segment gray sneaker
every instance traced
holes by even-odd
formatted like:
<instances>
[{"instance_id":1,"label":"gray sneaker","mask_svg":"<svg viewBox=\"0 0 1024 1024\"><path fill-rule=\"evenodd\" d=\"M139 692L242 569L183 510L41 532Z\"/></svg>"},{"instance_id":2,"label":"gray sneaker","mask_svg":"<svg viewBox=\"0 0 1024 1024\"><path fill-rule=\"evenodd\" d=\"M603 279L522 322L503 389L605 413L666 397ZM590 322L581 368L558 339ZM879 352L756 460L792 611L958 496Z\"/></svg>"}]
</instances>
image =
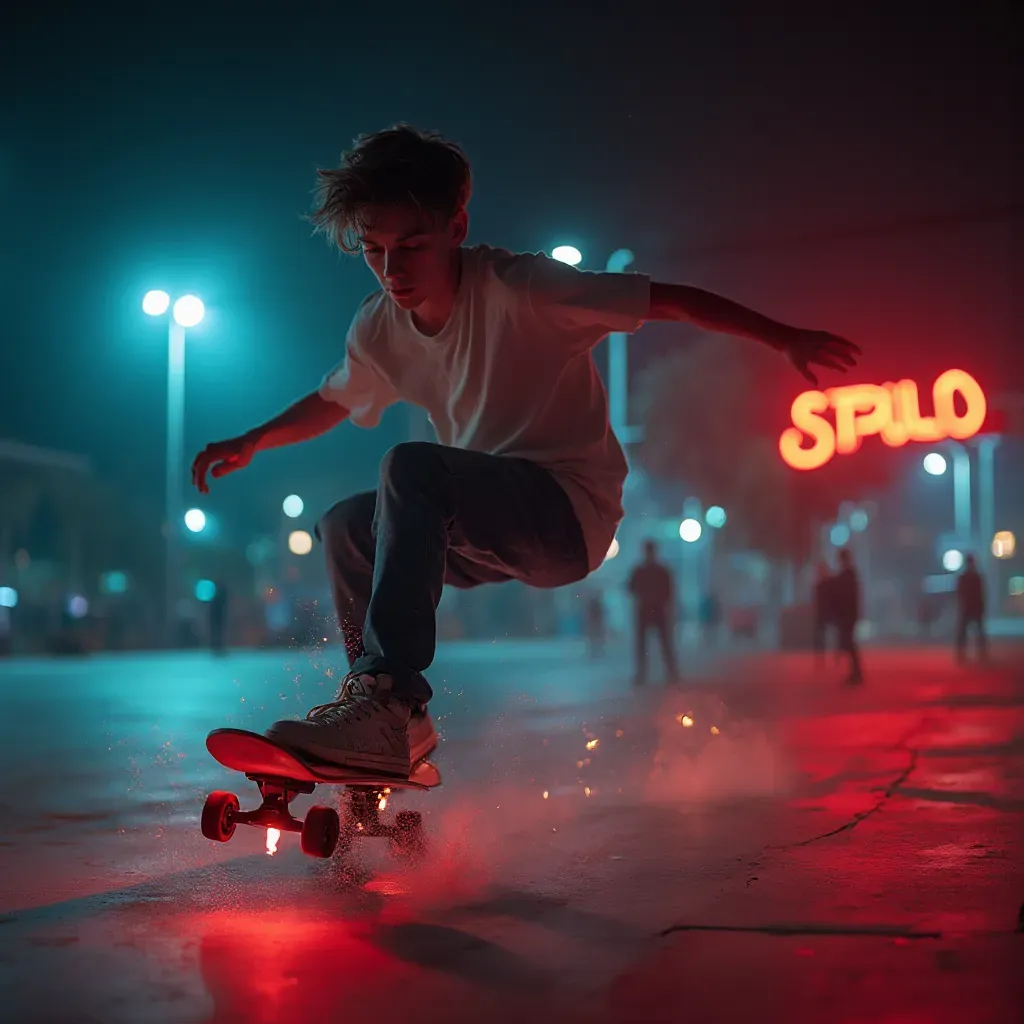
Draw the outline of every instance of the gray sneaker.
<instances>
[{"instance_id":1,"label":"gray sneaker","mask_svg":"<svg viewBox=\"0 0 1024 1024\"><path fill-rule=\"evenodd\" d=\"M437 736L426 709L413 709L409 704L392 694L392 678L386 674L377 675L360 674L347 676L336 700L311 709L304 720L285 720L274 723L266 732L267 737L298 752L335 765L399 776L408 776L414 764L426 757L437 747Z\"/></svg>"}]
</instances>

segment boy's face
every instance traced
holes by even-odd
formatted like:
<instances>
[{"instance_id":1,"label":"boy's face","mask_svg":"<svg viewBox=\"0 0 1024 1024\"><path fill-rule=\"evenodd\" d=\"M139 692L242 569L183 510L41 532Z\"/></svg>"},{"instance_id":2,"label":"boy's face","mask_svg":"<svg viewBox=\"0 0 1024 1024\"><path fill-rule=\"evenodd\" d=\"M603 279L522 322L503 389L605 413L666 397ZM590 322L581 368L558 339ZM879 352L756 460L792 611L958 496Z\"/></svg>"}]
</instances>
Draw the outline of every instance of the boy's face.
<instances>
[{"instance_id":1,"label":"boy's face","mask_svg":"<svg viewBox=\"0 0 1024 1024\"><path fill-rule=\"evenodd\" d=\"M371 207L364 214L365 225L360 237L365 261L383 288L397 305L412 311L432 296L445 293L449 288L454 265L452 255L465 239L467 223L466 212L460 211L447 223L412 206Z\"/></svg>"}]
</instances>

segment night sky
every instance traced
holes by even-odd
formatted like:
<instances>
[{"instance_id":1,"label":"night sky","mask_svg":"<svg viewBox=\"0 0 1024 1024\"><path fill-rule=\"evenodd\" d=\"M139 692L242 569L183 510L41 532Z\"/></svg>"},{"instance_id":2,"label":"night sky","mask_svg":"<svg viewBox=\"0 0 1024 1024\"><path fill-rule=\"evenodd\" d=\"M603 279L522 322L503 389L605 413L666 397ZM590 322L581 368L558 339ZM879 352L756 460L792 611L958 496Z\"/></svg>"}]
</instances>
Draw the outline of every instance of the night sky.
<instances>
[{"instance_id":1,"label":"night sky","mask_svg":"<svg viewBox=\"0 0 1024 1024\"><path fill-rule=\"evenodd\" d=\"M972 371L990 391L1024 387L1012 288L1022 278L1020 166L1014 169L1015 32L1000 6L973 3L970 16L924 14L925 5L887 4L887 16L808 5L713 5L723 13L655 13L691 4L390 4L357 11L343 3L211 4L84 6L15 3L0 41L0 184L4 226L0 436L89 455L100 474L160 505L164 460L165 328L143 316L138 302L149 287L200 293L210 310L207 322L190 336L187 361L187 451L248 428L311 389L340 356L350 315L374 282L360 261L333 253L304 223L317 166L332 165L354 136L400 120L444 131L465 145L476 171L470 239L534 252L570 240L593 268L621 245L637 253L636 269L721 291L779 318L848 334L865 347L862 380L914 376L925 383L953 364ZM296 490L316 507L373 483L380 454L404 434L405 412L395 409L372 435L348 426L303 447L261 455L248 470L219 483L207 503L244 539L275 524L281 496ZM632 344L636 367L684 339L660 328Z\"/></svg>"}]
</instances>

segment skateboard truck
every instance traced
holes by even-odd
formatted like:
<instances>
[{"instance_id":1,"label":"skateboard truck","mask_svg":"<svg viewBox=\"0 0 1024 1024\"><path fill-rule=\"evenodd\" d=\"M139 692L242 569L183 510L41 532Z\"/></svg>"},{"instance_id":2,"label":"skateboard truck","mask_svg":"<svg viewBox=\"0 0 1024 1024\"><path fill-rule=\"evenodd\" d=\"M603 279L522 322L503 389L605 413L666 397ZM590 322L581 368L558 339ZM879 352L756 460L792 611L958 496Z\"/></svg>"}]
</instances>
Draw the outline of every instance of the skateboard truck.
<instances>
[{"instance_id":1,"label":"skateboard truck","mask_svg":"<svg viewBox=\"0 0 1024 1024\"><path fill-rule=\"evenodd\" d=\"M303 853L320 858L330 858L337 846L341 830L339 816L333 808L319 805L310 808L304 820L296 819L289 810L289 804L296 795L313 793L316 783L272 778L261 778L247 773L247 778L257 783L263 800L259 808L251 811L241 811L237 796L229 792L217 791L210 794L204 806L201 818L201 832L209 839L225 842L231 838L238 823L299 833Z\"/></svg>"},{"instance_id":2,"label":"skateboard truck","mask_svg":"<svg viewBox=\"0 0 1024 1024\"><path fill-rule=\"evenodd\" d=\"M242 811L237 796L227 791L216 791L209 794L201 814L201 831L206 838L226 843L240 824L300 833L302 852L320 858L329 858L339 846L344 853L358 835L387 838L397 854L416 855L426 848L420 812L400 809L389 823L379 817L393 788L429 789L441 784L438 770L427 760L419 761L408 775L392 779L364 771L312 765L262 736L242 730L224 729L212 731L207 740L208 749L221 764L244 773L247 779L257 784L263 801L255 810ZM344 787L341 816L333 807L318 805L311 807L302 821L291 814L289 806L295 796L312 794L318 784L337 784Z\"/></svg>"},{"instance_id":3,"label":"skateboard truck","mask_svg":"<svg viewBox=\"0 0 1024 1024\"><path fill-rule=\"evenodd\" d=\"M315 790L315 784L289 780L263 779L247 774L248 779L257 783L262 799L260 807L252 811L239 811L234 813L234 820L238 823L277 828L282 831L302 832L303 822L292 815L289 809L290 802L297 794L310 794Z\"/></svg>"},{"instance_id":4,"label":"skateboard truck","mask_svg":"<svg viewBox=\"0 0 1024 1024\"><path fill-rule=\"evenodd\" d=\"M247 775L250 780L256 782L263 798L260 808L250 811L241 811L236 795L223 791L215 791L209 795L202 811L201 829L205 837L224 843L231 838L238 823L300 833L301 849L308 855L323 858L330 858L340 843L343 852L348 849L357 835L388 838L396 852L411 855L420 854L425 846L420 812L399 810L392 825L381 821L379 812L386 800L387 787L349 786L343 821L334 808L318 805L309 809L304 820L296 819L289 810L289 803L296 795L313 793L316 784L296 780L268 779Z\"/></svg>"}]
</instances>

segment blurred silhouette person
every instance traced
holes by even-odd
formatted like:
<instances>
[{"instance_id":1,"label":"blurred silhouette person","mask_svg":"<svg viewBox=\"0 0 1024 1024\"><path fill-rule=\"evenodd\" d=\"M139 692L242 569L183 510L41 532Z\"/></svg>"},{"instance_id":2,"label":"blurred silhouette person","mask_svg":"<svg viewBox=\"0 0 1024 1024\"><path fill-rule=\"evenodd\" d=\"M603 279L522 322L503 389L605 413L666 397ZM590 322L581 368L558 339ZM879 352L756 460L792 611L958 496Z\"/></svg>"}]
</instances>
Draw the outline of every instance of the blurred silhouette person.
<instances>
[{"instance_id":1,"label":"blurred silhouette person","mask_svg":"<svg viewBox=\"0 0 1024 1024\"><path fill-rule=\"evenodd\" d=\"M677 669L674 646L674 586L671 571L657 558L657 548L654 540L646 540L643 545L644 561L633 570L628 582L628 590L634 599L635 621L635 685L646 684L647 674L647 633L653 631L659 639L664 667L669 682L677 679Z\"/></svg>"},{"instance_id":2,"label":"blurred silhouette person","mask_svg":"<svg viewBox=\"0 0 1024 1024\"><path fill-rule=\"evenodd\" d=\"M705 595L701 603L700 614L704 645L708 647L717 647L722 616L721 602L714 590L709 590Z\"/></svg>"},{"instance_id":3,"label":"blurred silhouette person","mask_svg":"<svg viewBox=\"0 0 1024 1024\"><path fill-rule=\"evenodd\" d=\"M585 622L589 653L591 658L598 658L603 657L605 649L606 631L606 622L604 600L600 591L595 590L590 592L587 598L585 608Z\"/></svg>"},{"instance_id":4,"label":"blurred silhouette person","mask_svg":"<svg viewBox=\"0 0 1024 1024\"><path fill-rule=\"evenodd\" d=\"M976 649L980 660L987 660L987 641L983 621L985 610L984 580L977 568L974 555L967 554L964 569L957 582L956 596L957 601L956 651L957 661L965 662L967 635L970 627L974 628Z\"/></svg>"},{"instance_id":5,"label":"blurred silhouette person","mask_svg":"<svg viewBox=\"0 0 1024 1024\"><path fill-rule=\"evenodd\" d=\"M860 615L860 581L849 550L843 547L838 553L839 571L831 580L832 620L837 632L837 646L839 651L846 654L849 660L849 674L846 681L850 684L858 684L864 681L859 650L855 634Z\"/></svg>"},{"instance_id":6,"label":"blurred silhouette person","mask_svg":"<svg viewBox=\"0 0 1024 1024\"><path fill-rule=\"evenodd\" d=\"M228 594L224 582L218 581L215 585L215 592L209 604L209 637L211 652L216 655L223 655L226 649L225 644L227 618Z\"/></svg>"},{"instance_id":7,"label":"blurred silhouette person","mask_svg":"<svg viewBox=\"0 0 1024 1024\"><path fill-rule=\"evenodd\" d=\"M817 564L812 600L812 618L813 644L816 666L821 667L827 645L828 632L835 622L834 596L835 586L835 578L827 562L822 561Z\"/></svg>"}]
</instances>

